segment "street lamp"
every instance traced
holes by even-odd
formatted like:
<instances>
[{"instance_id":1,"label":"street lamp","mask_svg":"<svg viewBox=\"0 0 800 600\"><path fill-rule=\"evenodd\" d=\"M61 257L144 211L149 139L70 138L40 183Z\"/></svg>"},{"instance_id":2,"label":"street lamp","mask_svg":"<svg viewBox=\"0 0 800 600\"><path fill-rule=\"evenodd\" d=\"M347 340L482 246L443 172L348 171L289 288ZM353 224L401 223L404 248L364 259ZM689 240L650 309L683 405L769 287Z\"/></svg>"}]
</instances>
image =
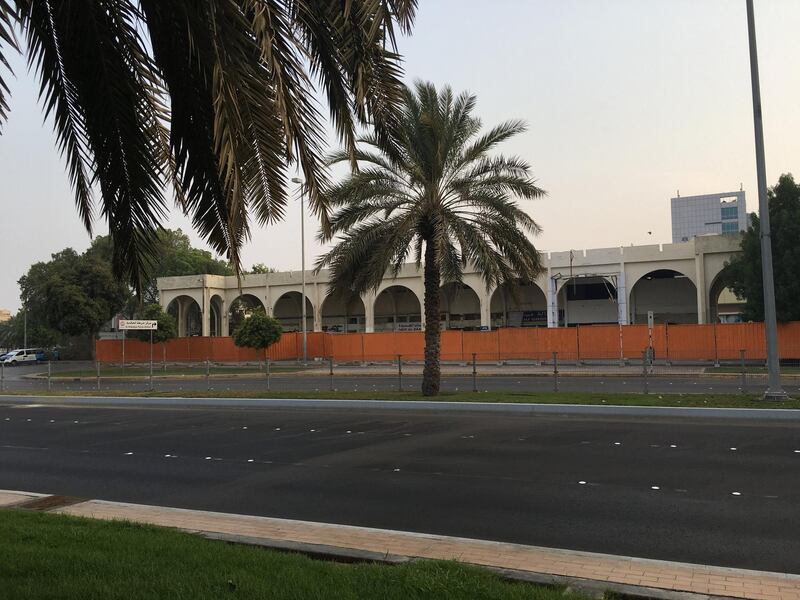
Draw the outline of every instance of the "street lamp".
<instances>
[{"instance_id":1,"label":"street lamp","mask_svg":"<svg viewBox=\"0 0 800 600\"><path fill-rule=\"evenodd\" d=\"M304 224L304 181L296 177L291 179L291 182L300 185L301 237L301 296L302 344L303 363L307 366L307 335L306 312L306 296L305 249Z\"/></svg>"},{"instance_id":2,"label":"street lamp","mask_svg":"<svg viewBox=\"0 0 800 600\"><path fill-rule=\"evenodd\" d=\"M762 113L754 15L753 0L746 0L754 119L758 195L759 201L760 235L764 305L764 316L767 351L768 385L764 398L768 400L779 400L788 398L787 393L781 388L773 273L770 222L766 177Z\"/></svg>"}]
</instances>

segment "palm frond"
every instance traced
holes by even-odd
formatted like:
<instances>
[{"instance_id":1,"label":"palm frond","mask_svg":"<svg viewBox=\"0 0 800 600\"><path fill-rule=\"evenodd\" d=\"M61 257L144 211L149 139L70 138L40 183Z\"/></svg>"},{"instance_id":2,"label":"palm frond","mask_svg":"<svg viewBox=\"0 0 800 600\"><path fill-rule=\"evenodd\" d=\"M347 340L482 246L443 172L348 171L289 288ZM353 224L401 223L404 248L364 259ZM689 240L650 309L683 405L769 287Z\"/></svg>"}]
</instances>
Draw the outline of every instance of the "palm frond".
<instances>
[{"instance_id":1,"label":"palm frond","mask_svg":"<svg viewBox=\"0 0 800 600\"><path fill-rule=\"evenodd\" d=\"M17 10L6 0L0 0L0 69L4 68L11 74L11 67L5 56L4 46L18 52L19 48L14 31L14 27L18 20ZM10 93L8 86L2 75L2 70L0 70L0 134L2 131L2 126L7 118L9 107L7 98Z\"/></svg>"}]
</instances>

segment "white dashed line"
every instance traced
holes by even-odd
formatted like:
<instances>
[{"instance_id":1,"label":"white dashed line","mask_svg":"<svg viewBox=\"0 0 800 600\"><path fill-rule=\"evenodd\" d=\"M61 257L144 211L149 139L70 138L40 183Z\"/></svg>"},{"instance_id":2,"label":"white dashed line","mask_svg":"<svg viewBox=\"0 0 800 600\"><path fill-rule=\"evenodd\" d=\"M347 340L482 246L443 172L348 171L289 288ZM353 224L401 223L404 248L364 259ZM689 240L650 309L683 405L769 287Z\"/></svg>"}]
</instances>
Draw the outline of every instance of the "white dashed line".
<instances>
[{"instance_id":1,"label":"white dashed line","mask_svg":"<svg viewBox=\"0 0 800 600\"><path fill-rule=\"evenodd\" d=\"M578 484L582 485L586 485L587 483L586 481L582 480L577 482L579 483Z\"/></svg>"},{"instance_id":2,"label":"white dashed line","mask_svg":"<svg viewBox=\"0 0 800 600\"><path fill-rule=\"evenodd\" d=\"M125 453L124 454L124 455L129 456L133 455L135 453L131 452L127 452Z\"/></svg>"},{"instance_id":3,"label":"white dashed line","mask_svg":"<svg viewBox=\"0 0 800 600\"><path fill-rule=\"evenodd\" d=\"M392 471L397 472L401 471L400 470L399 468L396 468Z\"/></svg>"},{"instance_id":4,"label":"white dashed line","mask_svg":"<svg viewBox=\"0 0 800 600\"><path fill-rule=\"evenodd\" d=\"M247 426L243 426L242 428L243 430L247 430L248 428Z\"/></svg>"},{"instance_id":5,"label":"white dashed line","mask_svg":"<svg viewBox=\"0 0 800 600\"><path fill-rule=\"evenodd\" d=\"M274 431L279 431L282 429L279 427L275 428L274 427Z\"/></svg>"},{"instance_id":6,"label":"white dashed line","mask_svg":"<svg viewBox=\"0 0 800 600\"><path fill-rule=\"evenodd\" d=\"M730 493L732 494L730 495L736 496L740 496L742 495L741 492L735 491Z\"/></svg>"},{"instance_id":7,"label":"white dashed line","mask_svg":"<svg viewBox=\"0 0 800 600\"><path fill-rule=\"evenodd\" d=\"M248 459L247 462L249 463L253 463L254 461L254 459L250 458L252 459Z\"/></svg>"},{"instance_id":8,"label":"white dashed line","mask_svg":"<svg viewBox=\"0 0 800 600\"><path fill-rule=\"evenodd\" d=\"M203 459L206 460L212 460L212 457L211 456L207 456Z\"/></svg>"},{"instance_id":9,"label":"white dashed line","mask_svg":"<svg viewBox=\"0 0 800 600\"><path fill-rule=\"evenodd\" d=\"M660 486L651 486L651 490L659 490L661 489Z\"/></svg>"},{"instance_id":10,"label":"white dashed line","mask_svg":"<svg viewBox=\"0 0 800 600\"><path fill-rule=\"evenodd\" d=\"M677 445L673 444L670 444L669 447L675 449L673 448L677 448Z\"/></svg>"},{"instance_id":11,"label":"white dashed line","mask_svg":"<svg viewBox=\"0 0 800 600\"><path fill-rule=\"evenodd\" d=\"M730 447L729 450L732 451L736 451L739 449L736 447Z\"/></svg>"},{"instance_id":12,"label":"white dashed line","mask_svg":"<svg viewBox=\"0 0 800 600\"><path fill-rule=\"evenodd\" d=\"M617 446L621 446L621 442L614 442L613 445Z\"/></svg>"},{"instance_id":13,"label":"white dashed line","mask_svg":"<svg viewBox=\"0 0 800 600\"><path fill-rule=\"evenodd\" d=\"M347 434L351 434L352 432L351 430L347 430L346 433Z\"/></svg>"}]
</instances>

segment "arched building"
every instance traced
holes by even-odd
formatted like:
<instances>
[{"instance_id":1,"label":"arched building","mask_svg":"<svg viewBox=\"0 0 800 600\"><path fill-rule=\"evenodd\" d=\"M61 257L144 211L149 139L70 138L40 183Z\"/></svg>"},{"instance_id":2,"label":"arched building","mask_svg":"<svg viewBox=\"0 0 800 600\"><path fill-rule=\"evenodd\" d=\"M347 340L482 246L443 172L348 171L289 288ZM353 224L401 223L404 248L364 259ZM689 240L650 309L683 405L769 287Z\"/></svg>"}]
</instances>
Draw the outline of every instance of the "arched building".
<instances>
[{"instance_id":1,"label":"arched building","mask_svg":"<svg viewBox=\"0 0 800 600\"><path fill-rule=\"evenodd\" d=\"M479 274L468 268L461 282L443 282L439 292L442 328L472 330L502 327L563 326L608 323L646 323L648 311L653 311L656 322L683 323L708 323L724 315L728 320L737 306L726 290L723 272L726 262L739 251L740 235L708 235L683 243L544 253L544 270L534 282L517 281L488 290ZM159 278L158 283L161 305L178 319L179 335L229 335L237 323L252 309L262 308L280 321L287 332L301 329L302 294L300 271L244 275L239 286L236 277L205 275ZM306 273L306 326L308 331L354 332L405 331L424 329L422 270L407 264L395 278L387 277L377 290L345 298L329 295L328 271Z\"/></svg>"}]
</instances>

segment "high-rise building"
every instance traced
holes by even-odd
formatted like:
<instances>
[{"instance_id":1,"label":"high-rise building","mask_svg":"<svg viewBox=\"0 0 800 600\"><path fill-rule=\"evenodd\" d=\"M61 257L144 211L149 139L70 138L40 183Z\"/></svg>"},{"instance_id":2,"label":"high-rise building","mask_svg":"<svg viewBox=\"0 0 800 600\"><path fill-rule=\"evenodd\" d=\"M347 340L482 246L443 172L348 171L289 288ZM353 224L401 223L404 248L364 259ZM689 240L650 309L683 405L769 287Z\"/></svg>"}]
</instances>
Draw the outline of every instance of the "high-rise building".
<instances>
[{"instance_id":1,"label":"high-rise building","mask_svg":"<svg viewBox=\"0 0 800 600\"><path fill-rule=\"evenodd\" d=\"M726 193L679 197L671 198L672 242L677 243L689 241L697 235L710 234L733 234L747 229L747 217L744 191Z\"/></svg>"},{"instance_id":2,"label":"high-rise building","mask_svg":"<svg viewBox=\"0 0 800 600\"><path fill-rule=\"evenodd\" d=\"M11 318L11 313L9 310L0 308L0 322L4 322L10 320Z\"/></svg>"}]
</instances>

